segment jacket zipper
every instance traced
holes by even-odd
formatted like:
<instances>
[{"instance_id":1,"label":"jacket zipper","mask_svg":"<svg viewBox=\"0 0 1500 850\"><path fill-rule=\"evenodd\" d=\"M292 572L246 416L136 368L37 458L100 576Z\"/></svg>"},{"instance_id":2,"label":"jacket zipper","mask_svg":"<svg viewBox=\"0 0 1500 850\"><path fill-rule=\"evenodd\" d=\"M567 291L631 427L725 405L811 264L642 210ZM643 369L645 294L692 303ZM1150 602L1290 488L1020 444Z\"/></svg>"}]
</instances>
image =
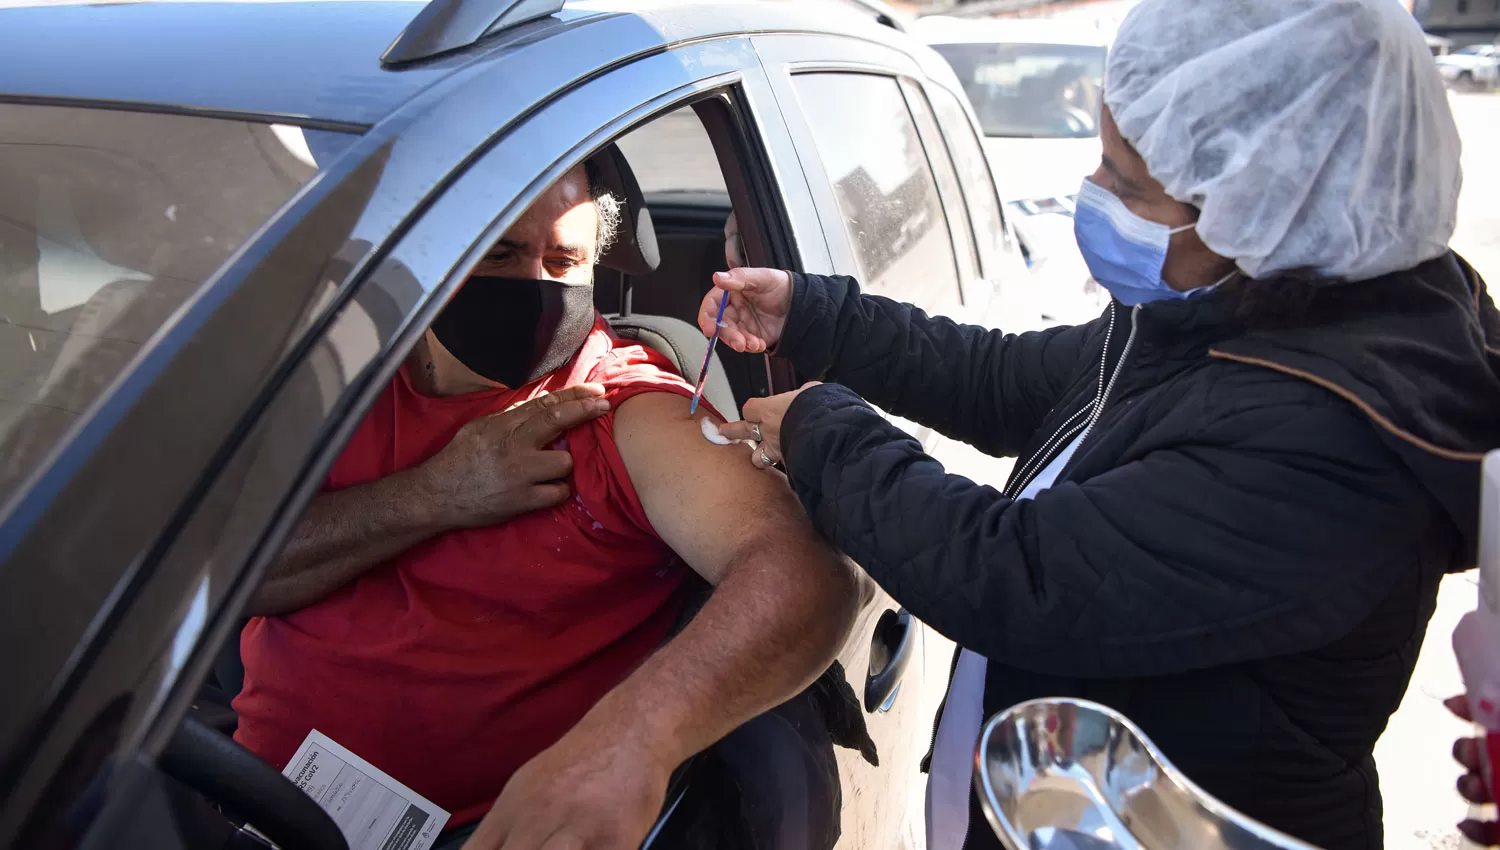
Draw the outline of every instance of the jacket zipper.
<instances>
[{"instance_id":1,"label":"jacket zipper","mask_svg":"<svg viewBox=\"0 0 1500 850\"><path fill-rule=\"evenodd\" d=\"M1131 318L1131 329L1116 367L1100 399L1095 412L1079 440L1080 449L1089 436L1102 415L1114 388L1127 363L1137 336L1138 326L1137 318L1141 306L1132 307Z\"/></svg>"},{"instance_id":2,"label":"jacket zipper","mask_svg":"<svg viewBox=\"0 0 1500 850\"><path fill-rule=\"evenodd\" d=\"M945 691L945 696L937 708L932 724L932 730L927 751L921 761L924 772L931 774L931 763L935 755L935 743L944 710L946 706L947 696ZM962 648L955 645L955 647L950 664L949 677L950 689Z\"/></svg>"},{"instance_id":3,"label":"jacket zipper","mask_svg":"<svg viewBox=\"0 0 1500 850\"><path fill-rule=\"evenodd\" d=\"M1100 385L1093 405L1083 407L1064 422L1023 467L1021 473L1014 478L1003 493L1011 498L1030 483L1032 468L1040 458L1048 455L1060 438L1066 438L1076 434L1079 428L1091 424L1092 418L1082 425L1077 424L1079 417L1091 411L1097 415L1105 393L1105 372L1115 324L1115 310L1111 307L1100 364ZM937 709L933 722L929 745L923 760L930 771L938 731L947 699L946 694ZM956 646L949 672L950 688L961 648Z\"/></svg>"},{"instance_id":4,"label":"jacket zipper","mask_svg":"<svg viewBox=\"0 0 1500 850\"><path fill-rule=\"evenodd\" d=\"M1091 414L1098 406L1099 396L1096 395L1094 403L1079 410L1073 416L1066 420L1024 467L1020 476L1012 482L1012 488L1007 490L1006 495L1013 499L1028 486L1033 479L1055 457L1054 450L1059 452L1067 446L1069 439L1076 435L1089 424L1092 418ZM1101 388L1104 381L1101 376Z\"/></svg>"},{"instance_id":5,"label":"jacket zipper","mask_svg":"<svg viewBox=\"0 0 1500 850\"><path fill-rule=\"evenodd\" d=\"M1011 486L1006 489L1005 495L1013 497L1010 491L1015 488L1021 477L1025 477L1036 460L1050 452L1056 442L1069 428L1073 429L1067 436L1077 433L1077 430L1086 425L1078 423L1079 417L1092 410L1086 405L1066 420L1043 445L1041 449L1031 458L1023 468L1021 475L1011 482ZM1114 309L1111 309L1101 361L1100 372L1100 389L1091 408L1096 411L1104 393L1105 379L1104 373L1115 321ZM935 754L935 743L947 699L946 695L938 707L934 718L928 748L923 759L930 773L931 760ZM956 647L953 656L949 672L950 688L962 647ZM1024 489L1025 483L1019 486Z\"/></svg>"},{"instance_id":6,"label":"jacket zipper","mask_svg":"<svg viewBox=\"0 0 1500 850\"><path fill-rule=\"evenodd\" d=\"M1082 429L1082 435L1079 439L1080 449L1101 417L1114 388L1126 365L1138 332L1138 324L1137 320L1139 309L1138 305L1131 310L1131 329L1114 370L1105 383L1104 375L1107 364L1110 343L1114 326L1114 313L1112 309L1101 361L1100 390L1096 398L1092 414L1083 426L1075 426L1076 414L1064 423L1053 435L1028 465L1036 467L1028 473L1017 479L1015 488L1017 492L1023 491L1031 481L1067 444L1067 439ZM960 846L960 850L967 850L969 840L974 824L971 816L967 822L963 841ZM934 725L933 738L929 748L930 753L935 746L935 741L942 714L943 707L940 706ZM1052 453L1048 460L1040 464L1035 463L1036 459L1049 454ZM1067 438L1058 439L1068 430ZM1052 445L1052 449L1048 449L1047 445ZM956 652L954 666L956 670ZM950 671L950 688L952 676ZM946 704L946 697L942 703Z\"/></svg>"},{"instance_id":7,"label":"jacket zipper","mask_svg":"<svg viewBox=\"0 0 1500 850\"><path fill-rule=\"evenodd\" d=\"M1062 424L1037 453L1032 456L1013 479L1004 492L1006 496L1013 499L1028 486L1036 475L1068 444L1067 440L1077 434L1081 428L1090 427L1102 408L1106 392L1106 371L1115 322L1116 312L1112 305L1100 362L1099 388L1092 406L1092 415L1085 425L1076 425L1079 416L1091 410L1086 405ZM1134 328L1134 315L1132 311L1132 328Z\"/></svg>"}]
</instances>

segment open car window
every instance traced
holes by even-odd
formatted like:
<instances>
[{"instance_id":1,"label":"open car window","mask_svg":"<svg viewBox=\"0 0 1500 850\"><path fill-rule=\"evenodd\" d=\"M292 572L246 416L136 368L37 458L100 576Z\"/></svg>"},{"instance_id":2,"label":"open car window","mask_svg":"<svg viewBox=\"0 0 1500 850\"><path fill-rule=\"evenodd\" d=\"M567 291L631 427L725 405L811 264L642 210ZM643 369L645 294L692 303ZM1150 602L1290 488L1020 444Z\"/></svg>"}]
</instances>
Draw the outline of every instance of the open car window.
<instances>
[{"instance_id":1,"label":"open car window","mask_svg":"<svg viewBox=\"0 0 1500 850\"><path fill-rule=\"evenodd\" d=\"M659 117L620 138L616 143L632 165L641 189L648 197L670 196L679 193L703 193L727 197L726 184L707 131L691 106L683 106Z\"/></svg>"}]
</instances>

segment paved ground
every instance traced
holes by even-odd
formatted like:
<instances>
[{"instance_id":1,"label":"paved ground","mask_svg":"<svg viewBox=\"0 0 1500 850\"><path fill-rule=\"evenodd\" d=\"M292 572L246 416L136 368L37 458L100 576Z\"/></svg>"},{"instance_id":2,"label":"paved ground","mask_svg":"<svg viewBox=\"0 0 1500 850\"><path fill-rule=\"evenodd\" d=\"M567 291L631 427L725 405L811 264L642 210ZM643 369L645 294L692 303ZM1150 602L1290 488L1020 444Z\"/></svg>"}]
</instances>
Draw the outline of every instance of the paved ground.
<instances>
[{"instance_id":1,"label":"paved ground","mask_svg":"<svg viewBox=\"0 0 1500 850\"><path fill-rule=\"evenodd\" d=\"M1462 689L1448 640L1459 617L1475 606L1476 588L1472 575L1450 577L1442 587L1439 603L1409 691L1376 749L1386 807L1386 846L1392 850L1466 847L1452 826L1466 815L1468 807L1452 789L1458 770L1446 756L1452 741L1465 731L1465 725L1448 716L1439 701ZM1495 286L1500 286L1500 154L1500 95L1456 94L1451 98L1464 142L1465 188L1461 199L1459 227L1452 244ZM936 452L950 468L982 482L1002 485L1011 465L949 443ZM947 671L953 644L934 635L927 641L926 656L929 683L923 695L925 713L932 714L941 698L943 671ZM913 789L913 812L921 814L922 786Z\"/></svg>"}]
</instances>

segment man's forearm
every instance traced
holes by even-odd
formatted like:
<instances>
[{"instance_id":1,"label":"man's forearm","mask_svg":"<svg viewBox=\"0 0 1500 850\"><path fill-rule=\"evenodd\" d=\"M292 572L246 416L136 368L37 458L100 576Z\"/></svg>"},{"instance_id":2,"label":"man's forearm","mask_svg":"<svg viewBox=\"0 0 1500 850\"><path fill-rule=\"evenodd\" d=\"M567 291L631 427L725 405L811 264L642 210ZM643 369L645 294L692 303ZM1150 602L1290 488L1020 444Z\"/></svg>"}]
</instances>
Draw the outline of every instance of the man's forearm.
<instances>
[{"instance_id":1,"label":"man's forearm","mask_svg":"<svg viewBox=\"0 0 1500 850\"><path fill-rule=\"evenodd\" d=\"M278 561L273 566L247 611L254 616L268 616L294 611L321 600L369 570L446 529L412 472L403 472L363 485L320 495L313 502Z\"/></svg>"},{"instance_id":2,"label":"man's forearm","mask_svg":"<svg viewBox=\"0 0 1500 850\"><path fill-rule=\"evenodd\" d=\"M672 766L706 748L748 720L796 695L827 669L846 640L859 607L860 591L853 569L820 541L768 539L727 571L708 602L683 631L599 702L579 726L615 722L628 717L629 733L646 735L653 749L659 749Z\"/></svg>"}]
</instances>

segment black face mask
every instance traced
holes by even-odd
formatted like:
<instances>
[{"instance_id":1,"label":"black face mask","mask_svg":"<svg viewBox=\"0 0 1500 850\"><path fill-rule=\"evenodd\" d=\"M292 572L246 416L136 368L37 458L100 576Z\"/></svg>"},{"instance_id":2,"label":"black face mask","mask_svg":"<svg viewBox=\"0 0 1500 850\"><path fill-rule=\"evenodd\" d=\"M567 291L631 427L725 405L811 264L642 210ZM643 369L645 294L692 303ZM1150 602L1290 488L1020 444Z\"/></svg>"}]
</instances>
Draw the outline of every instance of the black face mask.
<instances>
[{"instance_id":1,"label":"black face mask","mask_svg":"<svg viewBox=\"0 0 1500 850\"><path fill-rule=\"evenodd\" d=\"M592 283L562 283L554 281L476 275L471 276L430 326L438 341L466 367L483 377L515 389L542 377L572 360L594 326L595 314Z\"/></svg>"}]
</instances>

